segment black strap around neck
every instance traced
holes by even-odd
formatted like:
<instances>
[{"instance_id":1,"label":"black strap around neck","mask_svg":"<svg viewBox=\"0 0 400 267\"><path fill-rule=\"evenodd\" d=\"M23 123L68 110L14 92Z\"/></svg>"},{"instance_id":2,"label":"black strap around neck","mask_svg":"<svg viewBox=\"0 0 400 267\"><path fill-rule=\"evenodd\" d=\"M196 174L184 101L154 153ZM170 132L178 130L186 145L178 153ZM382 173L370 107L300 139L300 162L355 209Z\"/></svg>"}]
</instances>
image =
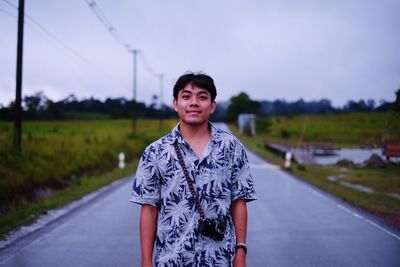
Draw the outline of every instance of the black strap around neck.
<instances>
[{"instance_id":1,"label":"black strap around neck","mask_svg":"<svg viewBox=\"0 0 400 267\"><path fill-rule=\"evenodd\" d=\"M178 142L176 142L173 144L178 158L178 160L183 170L184 175L190 191L194 200L195 204L196 207L200 214L200 218L203 220L205 220L206 219L204 211L201 206L200 203L199 199L196 192L194 188L193 182L190 178L189 173L185 165L181 151L180 151Z\"/></svg>"}]
</instances>

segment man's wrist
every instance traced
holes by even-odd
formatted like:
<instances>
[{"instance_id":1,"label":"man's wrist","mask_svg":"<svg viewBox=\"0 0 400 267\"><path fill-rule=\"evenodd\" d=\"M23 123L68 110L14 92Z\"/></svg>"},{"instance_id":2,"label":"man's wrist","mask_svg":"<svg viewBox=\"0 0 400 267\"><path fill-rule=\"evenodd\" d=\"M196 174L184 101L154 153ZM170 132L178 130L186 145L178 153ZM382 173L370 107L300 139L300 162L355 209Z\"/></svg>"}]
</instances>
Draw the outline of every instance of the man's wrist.
<instances>
[{"instance_id":1,"label":"man's wrist","mask_svg":"<svg viewBox=\"0 0 400 267\"><path fill-rule=\"evenodd\" d=\"M242 250L246 253L244 254L247 254L247 245L245 243L241 242L239 243L237 243L235 249L236 251L241 250Z\"/></svg>"}]
</instances>

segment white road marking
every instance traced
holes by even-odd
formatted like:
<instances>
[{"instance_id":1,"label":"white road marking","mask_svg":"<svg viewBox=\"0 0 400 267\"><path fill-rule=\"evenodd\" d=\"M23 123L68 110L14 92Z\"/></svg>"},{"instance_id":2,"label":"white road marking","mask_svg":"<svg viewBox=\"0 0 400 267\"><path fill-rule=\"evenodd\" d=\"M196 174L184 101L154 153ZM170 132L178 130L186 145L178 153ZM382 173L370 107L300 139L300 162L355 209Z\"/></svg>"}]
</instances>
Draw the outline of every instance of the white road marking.
<instances>
[{"instance_id":1,"label":"white road marking","mask_svg":"<svg viewBox=\"0 0 400 267\"><path fill-rule=\"evenodd\" d=\"M317 191L305 185L303 185L309 192L316 196L329 202L338 208L350 214L356 218L364 221L387 234L399 240L400 240L400 236L383 227L372 221L353 211L347 208L340 204L338 204L333 200L323 195Z\"/></svg>"}]
</instances>

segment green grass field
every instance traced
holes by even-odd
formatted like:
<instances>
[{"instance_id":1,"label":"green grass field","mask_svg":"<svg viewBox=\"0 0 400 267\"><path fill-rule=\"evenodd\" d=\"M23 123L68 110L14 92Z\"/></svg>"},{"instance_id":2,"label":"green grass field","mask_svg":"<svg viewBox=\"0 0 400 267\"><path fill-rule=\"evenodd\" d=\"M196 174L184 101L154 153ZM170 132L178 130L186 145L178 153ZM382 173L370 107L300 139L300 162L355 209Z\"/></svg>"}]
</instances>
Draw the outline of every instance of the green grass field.
<instances>
[{"instance_id":1,"label":"green grass field","mask_svg":"<svg viewBox=\"0 0 400 267\"><path fill-rule=\"evenodd\" d=\"M317 115L289 117L277 117L265 119L258 119L257 124L258 136L265 138L265 141L274 142L287 142L296 144L300 139L304 127L303 142L324 142L333 143L340 146L360 146L369 144L374 145L380 145L383 140L393 139L400 140L400 115L387 112L370 112L368 113L353 113L339 114Z\"/></svg>"},{"instance_id":2,"label":"green grass field","mask_svg":"<svg viewBox=\"0 0 400 267\"><path fill-rule=\"evenodd\" d=\"M177 123L173 120L165 121L161 130L158 121L142 120L137 121L137 133L132 135L131 120L95 120L91 121L67 121L27 122L23 123L22 152L16 152L12 147L12 124L8 122L0 122L0 217L1 235L17 225L29 222L47 209L67 203L71 197L75 199L116 179L123 177L127 173L119 173L112 175L118 164L118 154L123 151L126 156L126 161L130 167L129 172L133 172L134 167L131 163L136 162L146 146L166 133ZM49 196L44 195L45 205L40 196L45 191L50 192ZM104 176L109 178L100 178Z\"/></svg>"},{"instance_id":3,"label":"green grass field","mask_svg":"<svg viewBox=\"0 0 400 267\"><path fill-rule=\"evenodd\" d=\"M380 145L382 139L400 140L400 121L398 115L390 113L354 113L348 114L311 116L287 117L260 119L261 125L261 132L257 132L256 136L252 137L239 135L236 126L230 125L234 132L249 148L270 162L282 167L284 163L283 157L264 148L265 143L270 142L297 145L303 127L306 123L303 140L310 143L321 142L329 142L341 147L358 146L368 144ZM400 164L390 165L383 168L378 168L354 166L345 168L335 165L329 166L307 165L308 166L294 164L292 168L287 171L304 180L354 205L377 215L396 228L400 228L400 200L387 195L391 193L400 194ZM368 187L374 190L375 194L366 193L341 185L339 181L344 181ZM328 181L328 176L345 177L337 181Z\"/></svg>"}]
</instances>

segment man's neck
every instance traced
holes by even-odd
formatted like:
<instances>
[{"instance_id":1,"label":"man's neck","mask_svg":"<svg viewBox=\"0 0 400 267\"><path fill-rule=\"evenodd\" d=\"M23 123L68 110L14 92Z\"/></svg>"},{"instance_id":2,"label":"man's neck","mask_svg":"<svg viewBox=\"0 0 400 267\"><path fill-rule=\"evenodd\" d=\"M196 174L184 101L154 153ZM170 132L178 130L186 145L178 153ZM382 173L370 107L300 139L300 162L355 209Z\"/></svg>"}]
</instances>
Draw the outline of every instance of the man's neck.
<instances>
[{"instance_id":1,"label":"man's neck","mask_svg":"<svg viewBox=\"0 0 400 267\"><path fill-rule=\"evenodd\" d=\"M180 132L184 140L190 144L193 142L204 140L208 140L211 136L211 131L209 127L208 122L203 124L197 125L191 125L180 122Z\"/></svg>"}]
</instances>

